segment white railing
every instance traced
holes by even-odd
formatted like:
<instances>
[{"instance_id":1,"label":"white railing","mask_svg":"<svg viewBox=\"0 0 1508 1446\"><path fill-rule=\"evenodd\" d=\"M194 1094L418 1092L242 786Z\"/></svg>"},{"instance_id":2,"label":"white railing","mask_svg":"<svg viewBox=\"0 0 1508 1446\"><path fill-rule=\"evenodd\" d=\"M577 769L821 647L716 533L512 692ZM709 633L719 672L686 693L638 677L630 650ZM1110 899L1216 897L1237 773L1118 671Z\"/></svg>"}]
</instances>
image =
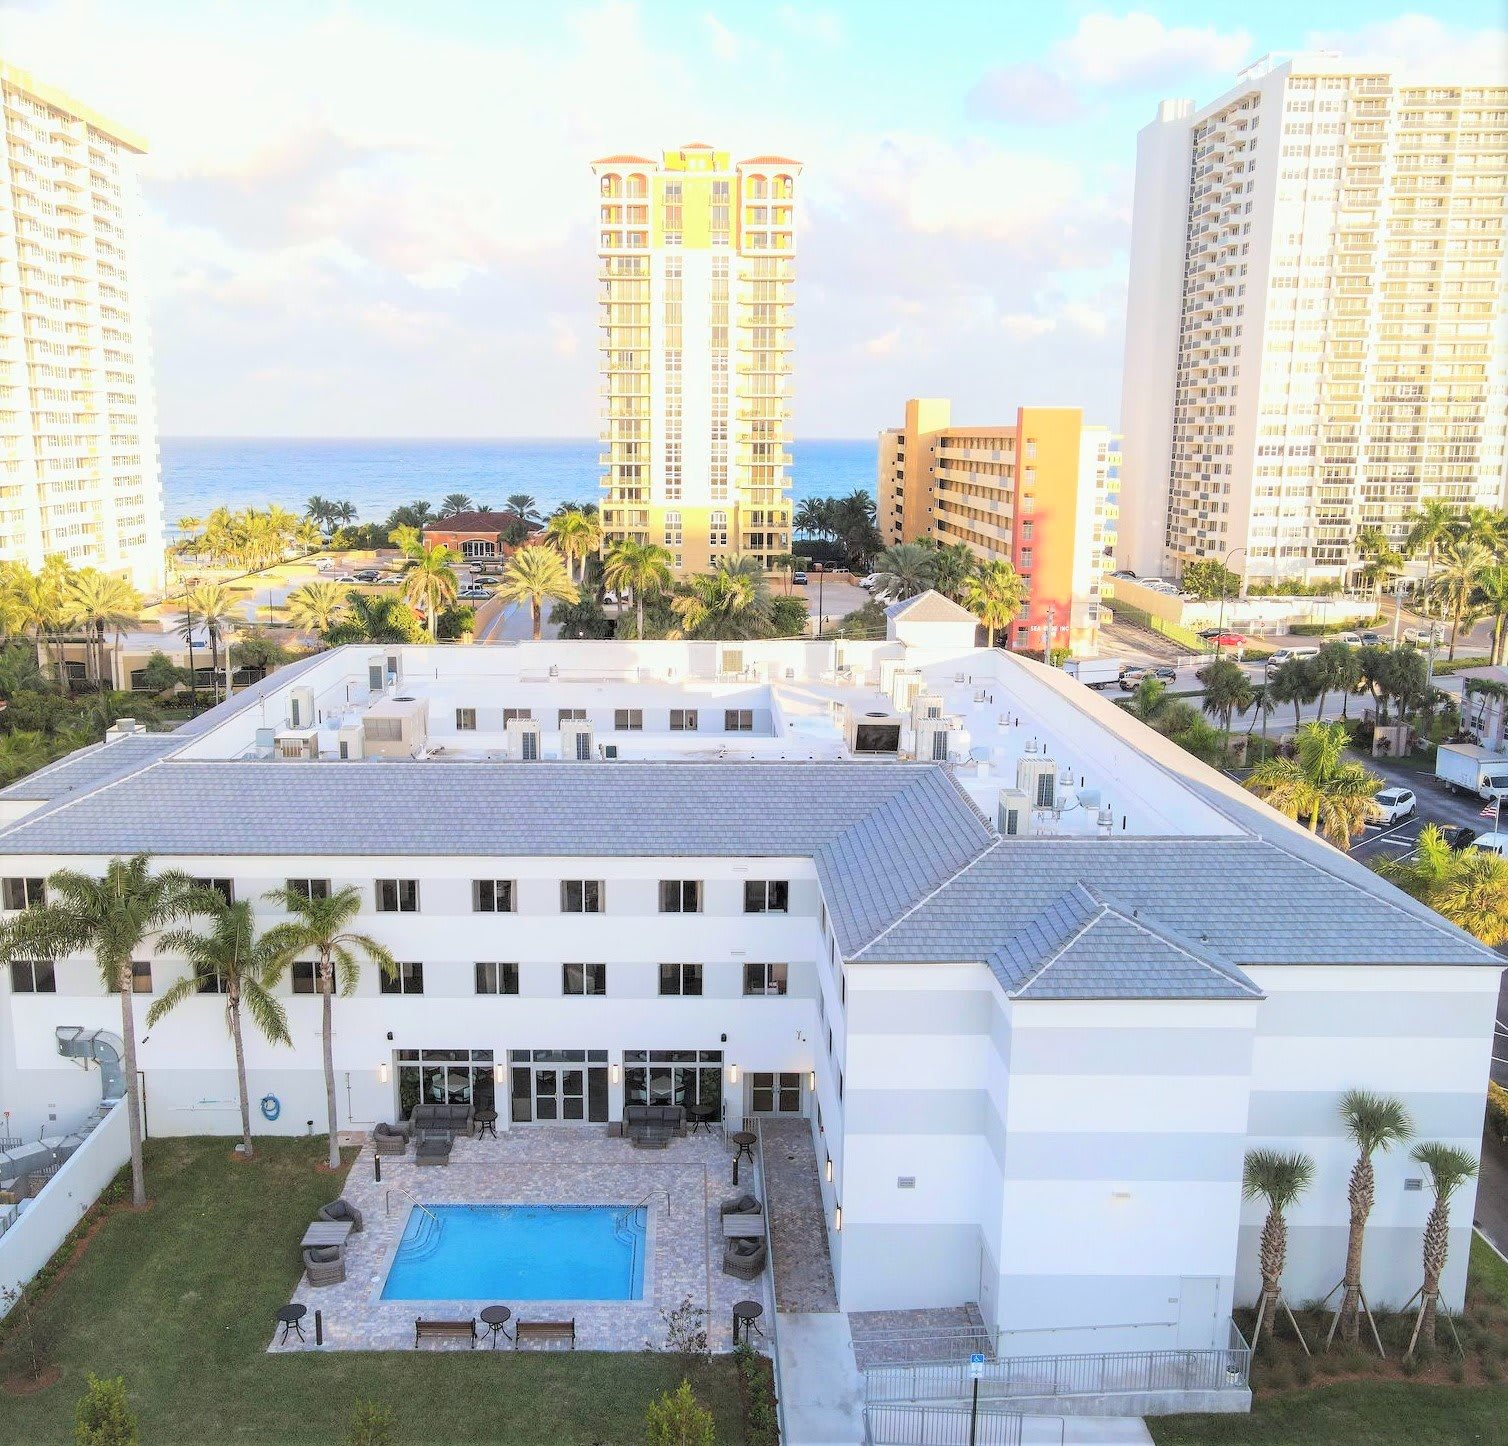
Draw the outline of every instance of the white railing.
<instances>
[{"instance_id":1,"label":"white railing","mask_svg":"<svg viewBox=\"0 0 1508 1446\"><path fill-rule=\"evenodd\" d=\"M1055 1417L1025 1417L982 1406L976 1413L966 1406L906 1405L867 1406L864 1413L866 1446L976 1446L1055 1446L1065 1440L1063 1420Z\"/></svg>"}]
</instances>

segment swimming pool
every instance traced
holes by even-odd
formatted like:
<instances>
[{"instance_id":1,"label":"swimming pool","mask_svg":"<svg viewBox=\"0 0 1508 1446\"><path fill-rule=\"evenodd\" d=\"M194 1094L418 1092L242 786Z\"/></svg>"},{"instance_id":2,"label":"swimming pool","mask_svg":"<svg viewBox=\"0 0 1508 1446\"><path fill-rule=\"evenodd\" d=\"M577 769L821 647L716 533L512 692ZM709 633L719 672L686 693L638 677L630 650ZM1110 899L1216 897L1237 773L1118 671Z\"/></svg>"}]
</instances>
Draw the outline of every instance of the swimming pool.
<instances>
[{"instance_id":1,"label":"swimming pool","mask_svg":"<svg viewBox=\"0 0 1508 1446\"><path fill-rule=\"evenodd\" d=\"M386 1300L642 1300L648 1211L641 1206L507 1205L414 1205L399 1243L381 1295Z\"/></svg>"}]
</instances>

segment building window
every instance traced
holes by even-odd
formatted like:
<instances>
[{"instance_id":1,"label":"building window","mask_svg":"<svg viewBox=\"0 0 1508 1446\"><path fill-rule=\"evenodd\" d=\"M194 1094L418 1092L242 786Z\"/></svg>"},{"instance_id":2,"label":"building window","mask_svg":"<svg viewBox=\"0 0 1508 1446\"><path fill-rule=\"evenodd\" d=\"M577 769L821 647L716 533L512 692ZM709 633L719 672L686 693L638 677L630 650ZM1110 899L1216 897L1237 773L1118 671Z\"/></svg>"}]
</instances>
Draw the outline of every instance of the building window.
<instances>
[{"instance_id":1,"label":"building window","mask_svg":"<svg viewBox=\"0 0 1508 1446\"><path fill-rule=\"evenodd\" d=\"M725 732L753 732L753 714L751 709L727 709L725 713Z\"/></svg>"},{"instance_id":2,"label":"building window","mask_svg":"<svg viewBox=\"0 0 1508 1446\"><path fill-rule=\"evenodd\" d=\"M586 880L567 880L561 882L561 913L602 913L604 888L602 881Z\"/></svg>"},{"instance_id":3,"label":"building window","mask_svg":"<svg viewBox=\"0 0 1508 1446\"><path fill-rule=\"evenodd\" d=\"M532 721L532 710L528 708L503 708L503 725L513 721Z\"/></svg>"},{"instance_id":4,"label":"building window","mask_svg":"<svg viewBox=\"0 0 1508 1446\"><path fill-rule=\"evenodd\" d=\"M132 961L131 966L133 992L139 994L148 994L153 992L152 966L150 961Z\"/></svg>"},{"instance_id":5,"label":"building window","mask_svg":"<svg viewBox=\"0 0 1508 1446\"><path fill-rule=\"evenodd\" d=\"M54 961L42 960L17 960L10 963L11 990L16 993L57 993Z\"/></svg>"},{"instance_id":6,"label":"building window","mask_svg":"<svg viewBox=\"0 0 1508 1446\"><path fill-rule=\"evenodd\" d=\"M642 731L643 725L642 709L616 709L614 717L614 726L616 731Z\"/></svg>"},{"instance_id":7,"label":"building window","mask_svg":"<svg viewBox=\"0 0 1508 1446\"><path fill-rule=\"evenodd\" d=\"M482 879L473 881L473 912L515 913L515 898L514 883L509 880Z\"/></svg>"},{"instance_id":8,"label":"building window","mask_svg":"<svg viewBox=\"0 0 1508 1446\"><path fill-rule=\"evenodd\" d=\"M671 709L670 714L669 731L698 731L698 712L694 709Z\"/></svg>"},{"instance_id":9,"label":"building window","mask_svg":"<svg viewBox=\"0 0 1508 1446\"><path fill-rule=\"evenodd\" d=\"M479 962L475 964L475 992L480 995L517 995L519 991L519 965L515 962Z\"/></svg>"},{"instance_id":10,"label":"building window","mask_svg":"<svg viewBox=\"0 0 1508 1446\"><path fill-rule=\"evenodd\" d=\"M789 883L784 880L748 880L744 886L744 913L788 912L789 898Z\"/></svg>"},{"instance_id":11,"label":"building window","mask_svg":"<svg viewBox=\"0 0 1508 1446\"><path fill-rule=\"evenodd\" d=\"M376 908L378 912L418 912L418 881L411 879L378 879L376 883Z\"/></svg>"},{"instance_id":12,"label":"building window","mask_svg":"<svg viewBox=\"0 0 1508 1446\"><path fill-rule=\"evenodd\" d=\"M293 994L314 994L316 990L316 974L317 966L314 961L294 961L291 971L291 985Z\"/></svg>"},{"instance_id":13,"label":"building window","mask_svg":"<svg viewBox=\"0 0 1508 1446\"><path fill-rule=\"evenodd\" d=\"M587 710L583 708L560 708L558 712L558 723L564 723L568 721L587 721Z\"/></svg>"},{"instance_id":14,"label":"building window","mask_svg":"<svg viewBox=\"0 0 1508 1446\"><path fill-rule=\"evenodd\" d=\"M785 995L787 991L788 975L788 965L784 963L764 963L746 962L744 966L744 994L748 996L771 995Z\"/></svg>"},{"instance_id":15,"label":"building window","mask_svg":"<svg viewBox=\"0 0 1508 1446\"><path fill-rule=\"evenodd\" d=\"M606 994L606 963L563 963L562 968L562 991L564 995L592 995L601 996Z\"/></svg>"},{"instance_id":16,"label":"building window","mask_svg":"<svg viewBox=\"0 0 1508 1446\"><path fill-rule=\"evenodd\" d=\"M659 968L659 995L664 996L702 996L703 966L699 963L660 963Z\"/></svg>"},{"instance_id":17,"label":"building window","mask_svg":"<svg viewBox=\"0 0 1508 1446\"><path fill-rule=\"evenodd\" d=\"M765 1073L755 1072L750 1074L750 1112L757 1115L780 1114L799 1114L801 1107L801 1074L797 1072Z\"/></svg>"},{"instance_id":18,"label":"building window","mask_svg":"<svg viewBox=\"0 0 1508 1446\"><path fill-rule=\"evenodd\" d=\"M289 878L284 881L289 892L305 900L327 899L330 894L330 880L323 878Z\"/></svg>"},{"instance_id":19,"label":"building window","mask_svg":"<svg viewBox=\"0 0 1508 1446\"><path fill-rule=\"evenodd\" d=\"M423 967L422 962L398 962L395 967L395 972L390 975L385 971L380 972L380 992L387 994L424 994Z\"/></svg>"},{"instance_id":20,"label":"building window","mask_svg":"<svg viewBox=\"0 0 1508 1446\"><path fill-rule=\"evenodd\" d=\"M196 991L201 994L224 994L228 992L228 984L224 975L216 971L202 973L196 976Z\"/></svg>"},{"instance_id":21,"label":"building window","mask_svg":"<svg viewBox=\"0 0 1508 1446\"><path fill-rule=\"evenodd\" d=\"M475 731L477 727L477 716L475 708L456 708L455 713L455 726L457 731Z\"/></svg>"},{"instance_id":22,"label":"building window","mask_svg":"<svg viewBox=\"0 0 1508 1446\"><path fill-rule=\"evenodd\" d=\"M46 905L45 882L43 878L23 877L5 877L3 884L3 907L7 910L20 910L30 907Z\"/></svg>"},{"instance_id":23,"label":"building window","mask_svg":"<svg viewBox=\"0 0 1508 1446\"><path fill-rule=\"evenodd\" d=\"M192 884L198 889L219 893L227 904L232 904L234 900L234 891L232 881L227 878L201 878L192 879Z\"/></svg>"},{"instance_id":24,"label":"building window","mask_svg":"<svg viewBox=\"0 0 1508 1446\"><path fill-rule=\"evenodd\" d=\"M701 882L696 880L661 880L659 887L659 909L661 913L697 913L701 911Z\"/></svg>"}]
</instances>

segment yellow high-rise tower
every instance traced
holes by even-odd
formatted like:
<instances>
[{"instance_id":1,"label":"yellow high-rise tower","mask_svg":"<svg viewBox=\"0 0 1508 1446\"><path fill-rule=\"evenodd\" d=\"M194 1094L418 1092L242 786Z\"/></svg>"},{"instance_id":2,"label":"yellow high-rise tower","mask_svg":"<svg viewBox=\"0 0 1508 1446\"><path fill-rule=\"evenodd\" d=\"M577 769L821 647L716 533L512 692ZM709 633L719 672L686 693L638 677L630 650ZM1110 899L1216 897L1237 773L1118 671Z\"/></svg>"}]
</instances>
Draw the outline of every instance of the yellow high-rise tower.
<instances>
[{"instance_id":1,"label":"yellow high-rise tower","mask_svg":"<svg viewBox=\"0 0 1508 1446\"><path fill-rule=\"evenodd\" d=\"M593 162L599 193L599 256L604 492L602 518L605 545L626 538L664 545L681 573L705 571L718 556L747 553L766 564L789 551L791 518L787 442L794 263L794 197L800 163L777 155L731 162L728 152L690 143L655 160L618 154Z\"/></svg>"}]
</instances>

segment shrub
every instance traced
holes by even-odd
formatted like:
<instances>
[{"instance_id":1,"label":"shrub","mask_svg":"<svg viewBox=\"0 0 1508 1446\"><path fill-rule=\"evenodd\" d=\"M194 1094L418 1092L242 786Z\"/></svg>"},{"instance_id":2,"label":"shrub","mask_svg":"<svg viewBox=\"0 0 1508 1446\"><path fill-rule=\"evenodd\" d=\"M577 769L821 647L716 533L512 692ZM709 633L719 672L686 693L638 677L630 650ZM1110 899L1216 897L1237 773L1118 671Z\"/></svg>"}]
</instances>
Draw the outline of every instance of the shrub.
<instances>
[{"instance_id":1,"label":"shrub","mask_svg":"<svg viewBox=\"0 0 1508 1446\"><path fill-rule=\"evenodd\" d=\"M1489 1081L1486 1102L1486 1121L1488 1129L1501 1141L1508 1143L1508 1090L1494 1081Z\"/></svg>"},{"instance_id":2,"label":"shrub","mask_svg":"<svg viewBox=\"0 0 1508 1446\"><path fill-rule=\"evenodd\" d=\"M346 1436L346 1446L391 1446L396 1439L397 1421L396 1413L388 1406L375 1402L359 1401L356 1406L349 1431Z\"/></svg>"},{"instance_id":3,"label":"shrub","mask_svg":"<svg viewBox=\"0 0 1508 1446\"><path fill-rule=\"evenodd\" d=\"M75 1412L75 1439L79 1446L137 1446L140 1440L136 1421L127 1401L124 1379L120 1377L100 1379L91 1372L88 1377L87 1391L77 1404Z\"/></svg>"},{"instance_id":4,"label":"shrub","mask_svg":"<svg viewBox=\"0 0 1508 1446\"><path fill-rule=\"evenodd\" d=\"M700 1405L692 1391L688 1381L684 1380L674 1392L667 1392L649 1405L647 1413L648 1446L714 1446L714 1419L711 1412Z\"/></svg>"}]
</instances>

